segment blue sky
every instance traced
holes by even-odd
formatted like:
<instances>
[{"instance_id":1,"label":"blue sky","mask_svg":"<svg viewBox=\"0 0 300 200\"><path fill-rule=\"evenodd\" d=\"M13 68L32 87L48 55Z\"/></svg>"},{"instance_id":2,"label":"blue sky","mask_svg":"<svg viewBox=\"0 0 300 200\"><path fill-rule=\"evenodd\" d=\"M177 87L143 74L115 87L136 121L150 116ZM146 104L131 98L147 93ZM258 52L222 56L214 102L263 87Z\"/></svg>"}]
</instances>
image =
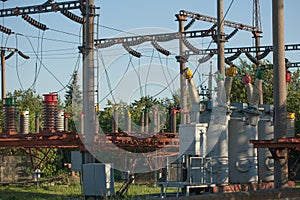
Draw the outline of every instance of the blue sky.
<instances>
[{"instance_id":1,"label":"blue sky","mask_svg":"<svg viewBox=\"0 0 300 200\"><path fill-rule=\"evenodd\" d=\"M31 15L35 19L47 25L50 29L44 32L38 30L24 21L21 16L4 18L0 19L0 24L10 28L18 34L9 36L0 33L2 46L17 48L32 58L26 61L17 55L7 60L7 91L18 89L34 88L40 94L59 91L59 95L63 96L65 92L63 88L68 82L74 69L81 68L81 62L77 48L80 44L81 38L81 26L58 13L48 13ZM99 38L104 38L128 35L119 31L124 31L137 34L147 34L167 32L177 32L178 24L175 20L175 15L182 9L210 16L216 17L217 0L159 0L146 1L142 0L95 0L95 4L101 8L97 11L100 16ZM123 49L119 46L101 50L100 55L100 99L106 96L108 92L107 75L113 88L125 72L132 73L139 67L141 75L145 69L153 64L153 69L158 70L162 64L170 68L167 75L163 74L168 83L178 72L178 65L174 58L178 49L176 42L171 44L160 44L174 52L168 59L157 54L149 44L144 46L142 51L146 56L139 59L133 58L128 71L125 70L129 63L129 57ZM300 30L297 24L297 19L300 19L300 0L285 0L285 44L299 43ZM252 0L235 0L225 19L236 22L252 25ZM261 45L272 45L272 10L272 0L260 0L263 35ZM140 77L136 76L137 84L144 89L134 89L130 98L137 97L142 94L154 95L164 87L155 85L156 80L152 78ZM226 47L253 46L252 34L245 31L239 31L236 36L226 43ZM199 69L199 75L195 81L198 85L205 80L205 75L208 71L209 62L197 68L197 58L192 58L188 65L191 69ZM38 0L33 1L27 0L9 0L0 4L0 8L8 8L27 5L40 4L46 2ZM211 39L195 39L189 41L199 48L207 48ZM196 22L191 30L209 29L211 24L204 22ZM287 56L291 61L298 62L299 52L288 52ZM145 86L146 81L137 79L147 79L148 83L153 83L153 93L147 93ZM177 88L176 81L169 86L169 94ZM227 10L231 0L224 0L224 9ZM225 28L226 34L230 33L233 29ZM154 71L149 74L155 76L159 71ZM216 55L212 60L215 69ZM121 87L115 90L125 91ZM215 48L215 44L212 44L211 48ZM77 10L72 13L79 14ZM105 75L104 68L108 70ZM169 95L166 90L165 96ZM122 82L121 85L127 84Z\"/></svg>"}]
</instances>

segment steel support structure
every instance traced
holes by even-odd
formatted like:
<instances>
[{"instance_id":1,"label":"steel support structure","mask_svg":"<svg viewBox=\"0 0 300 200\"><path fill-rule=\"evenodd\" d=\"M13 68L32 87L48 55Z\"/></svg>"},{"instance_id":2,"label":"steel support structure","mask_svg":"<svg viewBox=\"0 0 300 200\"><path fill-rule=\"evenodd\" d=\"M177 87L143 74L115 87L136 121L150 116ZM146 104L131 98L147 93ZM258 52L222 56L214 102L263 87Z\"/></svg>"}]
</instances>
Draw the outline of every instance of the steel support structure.
<instances>
[{"instance_id":1,"label":"steel support structure","mask_svg":"<svg viewBox=\"0 0 300 200\"><path fill-rule=\"evenodd\" d=\"M1 50L1 82L2 80L1 84L2 92L1 98L2 96L2 105L4 104L4 100L6 97L6 76L5 61L5 51L3 50Z\"/></svg>"},{"instance_id":2,"label":"steel support structure","mask_svg":"<svg viewBox=\"0 0 300 200\"><path fill-rule=\"evenodd\" d=\"M83 58L83 103L84 125L84 134L86 139L84 144L87 145L87 150L92 151L91 147L92 148L96 131L95 128L96 124L95 123L95 101L94 94L95 96L94 79L94 75L95 71L94 66L94 23L95 11L94 0L87 0L86 3L85 9L83 13L85 21L85 26L83 29L84 34L83 45L83 53L84 51ZM84 163L93 163L95 160L93 156L88 152L84 153Z\"/></svg>"},{"instance_id":3,"label":"steel support structure","mask_svg":"<svg viewBox=\"0 0 300 200\"><path fill-rule=\"evenodd\" d=\"M184 74L186 67L186 62L183 58L185 48L184 44L182 40L179 40L179 53L180 57L179 61L180 65L180 98L181 116L181 124L185 124L188 123L188 116L187 97L187 88L186 77L185 79ZM179 15L175 15L179 24L179 32L182 33L184 32L184 22L186 21L186 17L184 16Z\"/></svg>"},{"instance_id":4,"label":"steel support structure","mask_svg":"<svg viewBox=\"0 0 300 200\"><path fill-rule=\"evenodd\" d=\"M217 47L218 57L217 61L218 69L219 73L221 73L224 77L225 75L225 67L224 48L225 39L224 28L224 0L217 0Z\"/></svg>"},{"instance_id":5,"label":"steel support structure","mask_svg":"<svg viewBox=\"0 0 300 200\"><path fill-rule=\"evenodd\" d=\"M287 120L286 103L287 99L286 76L285 57L284 34L284 0L272 0L272 7L273 17L272 21L273 33L273 52L274 50L273 58L274 68L273 66L274 74L274 91L273 95L274 101L274 111L275 115L274 120L274 141L277 142L281 138L286 138L287 134ZM283 188L288 187L288 156L287 147L279 150L280 157L275 157L274 168L274 180L275 188Z\"/></svg>"}]
</instances>

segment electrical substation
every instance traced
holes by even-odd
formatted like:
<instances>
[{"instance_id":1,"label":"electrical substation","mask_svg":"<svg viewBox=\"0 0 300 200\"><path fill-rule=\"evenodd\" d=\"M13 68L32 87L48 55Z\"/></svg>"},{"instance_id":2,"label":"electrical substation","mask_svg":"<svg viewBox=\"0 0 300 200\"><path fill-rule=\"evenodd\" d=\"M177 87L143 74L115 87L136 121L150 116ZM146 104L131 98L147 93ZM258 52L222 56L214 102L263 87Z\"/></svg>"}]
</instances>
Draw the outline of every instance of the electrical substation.
<instances>
[{"instance_id":1,"label":"electrical substation","mask_svg":"<svg viewBox=\"0 0 300 200\"><path fill-rule=\"evenodd\" d=\"M256 23L252 26L232 21L224 20L223 0L217 0L218 14L216 18L185 10L181 10L174 15L179 31L167 33L138 35L112 38L95 38L95 17L100 5L95 5L94 0L80 0L66 1L57 3L49 0L45 4L22 7L0 9L0 17L22 16L24 20L42 31L47 31L47 26L33 19L29 15L53 12L58 12L83 26L82 31L82 46L78 47L83 59L83 75L82 90L83 95L78 132L70 132L68 126L68 114L59 109L57 93L43 93L43 111L41 116L36 115L34 132L29 132L29 110L18 110L16 98L6 96L5 62L16 52L25 59L31 59L16 48L1 47L2 89L2 101L4 118L0 142L0 148L18 148L23 150L31 157L32 171L42 170L42 163L47 162L46 157L52 148L76 148L79 152L72 152L72 170L81 172L84 197L103 197L122 196L134 181L134 174L138 169L137 161L143 163L149 171L159 171L156 184L161 188L160 198L168 198L167 189L171 187L177 189L176 197L198 194L266 190L294 187L295 183L289 179L289 172L298 173L300 162L296 162L293 168L288 169L288 150L299 150L300 139L295 131L295 113L286 113L286 86L290 80L288 69L300 67L300 63L290 63L285 57L285 51L300 51L300 44L284 44L281 27L283 20L283 9L279 9L285 0L272 0L274 42L268 46L261 46L260 42L262 31L259 19L259 0L253 0ZM175 57L178 64L180 87L180 107L169 108L167 122L160 121L163 112L159 109L144 109L140 114L139 130L133 128L131 116L127 110L122 121L117 105L113 106L113 115L111 121L112 132L103 133L99 132L99 114L95 97L102 90L94 83L97 77L94 54L95 50L110 48L118 45L129 53L132 59L140 59L143 55L135 47L147 42L162 55ZM201 99L193 78L193 72L185 65L190 59L200 55L204 56L197 62L202 63L208 62L213 56L217 56L217 73L209 73L209 82L205 101ZM230 94L235 92L232 88L232 83L238 70L233 61L243 54L255 65L257 70L255 79L246 74L241 80L247 92L247 103L230 102ZM114 169L116 163L100 163L94 160L102 160L93 156L105 149L106 152L120 150L124 153L119 160L124 161L124 172L127 176L127 182L121 190L116 192L114 188ZM274 105L263 104L262 88L265 69L274 70ZM234 37L239 31L246 31L251 33L255 41L255 46L245 46L225 49L224 44ZM191 41L198 38L210 38L218 46L214 49L198 49ZM179 51L176 56L163 47L164 42L178 40ZM211 23L211 28L200 30L189 30L197 20ZM263 65L261 61L273 52L273 65ZM145 155L143 159L126 158L126 152ZM14 34L13 30L0 25L0 31L8 35ZM224 26L233 29L229 34L224 34ZM72 10L80 10L82 16L73 15ZM212 87L212 81L215 81L217 92ZM163 131L167 123L170 131ZM41 153L45 156L36 156L37 152ZM157 152L150 155L149 152Z\"/></svg>"}]
</instances>

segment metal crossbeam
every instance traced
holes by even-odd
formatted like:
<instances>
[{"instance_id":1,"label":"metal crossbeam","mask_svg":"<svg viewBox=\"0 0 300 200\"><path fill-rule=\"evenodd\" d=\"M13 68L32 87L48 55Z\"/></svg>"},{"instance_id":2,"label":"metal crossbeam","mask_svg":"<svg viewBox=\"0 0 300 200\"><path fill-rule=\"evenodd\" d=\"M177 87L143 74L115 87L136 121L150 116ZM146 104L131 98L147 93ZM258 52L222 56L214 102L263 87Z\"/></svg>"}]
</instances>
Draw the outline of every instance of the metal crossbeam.
<instances>
[{"instance_id":1,"label":"metal crossbeam","mask_svg":"<svg viewBox=\"0 0 300 200\"><path fill-rule=\"evenodd\" d=\"M231 54L239 52L239 51L244 52L254 53L258 51L259 52L263 52L267 50L268 49L271 51L273 51L273 46L262 46L260 47L241 47L225 48L225 54ZM285 51L287 51L300 50L300 44L291 44L289 45L285 45ZM206 54L212 53L217 54L217 49L204 49L200 51ZM185 54L190 56L191 55L198 55L200 54L195 54L194 52L187 50L186 49Z\"/></svg>"},{"instance_id":2,"label":"metal crossbeam","mask_svg":"<svg viewBox=\"0 0 300 200\"><path fill-rule=\"evenodd\" d=\"M54 12L65 9L69 10L73 9L77 9L81 8L81 2L83 1L66 1L68 2L51 3L47 3L39 5L30 6L20 7L10 8L4 9L0 9L0 17L19 16L17 15L28 14L33 14L50 12Z\"/></svg>"},{"instance_id":3,"label":"metal crossbeam","mask_svg":"<svg viewBox=\"0 0 300 200\"><path fill-rule=\"evenodd\" d=\"M293 62L295 63L290 63L288 64L288 68L300 68L300 62Z\"/></svg>"},{"instance_id":4,"label":"metal crossbeam","mask_svg":"<svg viewBox=\"0 0 300 200\"><path fill-rule=\"evenodd\" d=\"M189 31L181 33L177 32L173 33L157 34L147 35L143 35L124 37L115 38L99 39L95 40L95 46L98 48L106 48L116 44L122 44L126 43L127 45L132 46L148 41L156 41L160 42L173 40L174 39L185 38L189 38L206 37L215 35L215 31L214 29L211 29L207 30L203 30Z\"/></svg>"},{"instance_id":5,"label":"metal crossbeam","mask_svg":"<svg viewBox=\"0 0 300 200\"><path fill-rule=\"evenodd\" d=\"M183 10L180 10L179 15L185 16L194 19L208 22L217 23L217 18L212 17L204 15L197 13L192 12ZM242 30L244 30L252 32L261 32L261 30L258 30L253 26L246 25L239 23L226 20L224 20L224 25L230 27Z\"/></svg>"}]
</instances>

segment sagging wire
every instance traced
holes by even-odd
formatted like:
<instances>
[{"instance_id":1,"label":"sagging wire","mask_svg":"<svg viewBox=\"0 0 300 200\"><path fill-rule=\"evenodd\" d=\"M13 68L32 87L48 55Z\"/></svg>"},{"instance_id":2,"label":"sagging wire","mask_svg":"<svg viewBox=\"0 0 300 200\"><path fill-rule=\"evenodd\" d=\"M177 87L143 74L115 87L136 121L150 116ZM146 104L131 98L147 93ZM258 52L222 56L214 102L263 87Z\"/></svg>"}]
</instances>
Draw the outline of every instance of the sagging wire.
<instances>
[{"instance_id":1,"label":"sagging wire","mask_svg":"<svg viewBox=\"0 0 300 200\"><path fill-rule=\"evenodd\" d=\"M23 35L21 36L25 36L26 40L27 39L32 49L33 50L36 57L39 61L40 63L51 76L63 87L64 87L64 84L55 76L53 72L46 67L47 66L43 64L38 55L34 49L33 45L29 38L29 37L26 36L27 35Z\"/></svg>"},{"instance_id":2,"label":"sagging wire","mask_svg":"<svg viewBox=\"0 0 300 200\"><path fill-rule=\"evenodd\" d=\"M169 66L168 62L169 64L169 57L166 57L166 61L167 71L170 79L172 79L172 77L168 67ZM172 83L173 91L175 91L175 85L173 84Z\"/></svg>"},{"instance_id":3,"label":"sagging wire","mask_svg":"<svg viewBox=\"0 0 300 200\"><path fill-rule=\"evenodd\" d=\"M107 69L105 64L104 59L101 52L99 53L101 57L101 61L104 69L107 82L107 85L109 89L109 96L110 94L114 102L115 105L116 103L116 101L114 97L112 88L111 83ZM99 58L97 56L97 63L98 67L100 66L99 62Z\"/></svg>"},{"instance_id":4,"label":"sagging wire","mask_svg":"<svg viewBox=\"0 0 300 200\"><path fill-rule=\"evenodd\" d=\"M150 60L149 67L148 65L148 70L146 75L145 84L145 89L144 87L145 93L145 97L147 94L147 84L146 84L148 81L149 76L151 67L153 61L154 53L154 49L152 49L152 54Z\"/></svg>"},{"instance_id":5,"label":"sagging wire","mask_svg":"<svg viewBox=\"0 0 300 200\"><path fill-rule=\"evenodd\" d=\"M168 86L166 86L160 91L154 95L151 96L154 97L155 97L159 95L163 92L172 84L173 84L174 81L179 77L180 73L179 73L166 85Z\"/></svg>"},{"instance_id":6,"label":"sagging wire","mask_svg":"<svg viewBox=\"0 0 300 200\"><path fill-rule=\"evenodd\" d=\"M140 74L138 73L132 61L132 60L131 58L129 62L131 63L131 64L137 76L140 90L140 96L142 97L143 96L143 92L142 87Z\"/></svg>"},{"instance_id":7,"label":"sagging wire","mask_svg":"<svg viewBox=\"0 0 300 200\"><path fill-rule=\"evenodd\" d=\"M16 73L18 81L20 85L22 91L24 91L24 89L20 78L18 66L18 56L16 56ZM16 41L16 49L18 49L18 39L17 35L15 35Z\"/></svg>"},{"instance_id":8,"label":"sagging wire","mask_svg":"<svg viewBox=\"0 0 300 200\"><path fill-rule=\"evenodd\" d=\"M79 70L79 65L80 67L79 63L81 56L80 58L80 54L79 53L75 64L74 69L72 74L73 74L77 71ZM64 90L69 86L73 79L73 76L71 76L67 84L59 90L55 92L57 93L62 92L60 91Z\"/></svg>"},{"instance_id":9,"label":"sagging wire","mask_svg":"<svg viewBox=\"0 0 300 200\"><path fill-rule=\"evenodd\" d=\"M160 60L160 65L162 69L163 74L166 81L166 83L168 83L167 76L166 76L162 61L160 54L158 52L159 62ZM171 85L168 85L169 89L173 96L174 92L174 90L173 92L170 86Z\"/></svg>"},{"instance_id":10,"label":"sagging wire","mask_svg":"<svg viewBox=\"0 0 300 200\"><path fill-rule=\"evenodd\" d=\"M110 94L111 93L118 87L124 78L129 69L130 65L130 62L129 62L126 68L124 73L123 74L121 78L117 83L113 89L100 100L99 104L103 102ZM130 61L133 57L134 56L130 56Z\"/></svg>"}]
</instances>

